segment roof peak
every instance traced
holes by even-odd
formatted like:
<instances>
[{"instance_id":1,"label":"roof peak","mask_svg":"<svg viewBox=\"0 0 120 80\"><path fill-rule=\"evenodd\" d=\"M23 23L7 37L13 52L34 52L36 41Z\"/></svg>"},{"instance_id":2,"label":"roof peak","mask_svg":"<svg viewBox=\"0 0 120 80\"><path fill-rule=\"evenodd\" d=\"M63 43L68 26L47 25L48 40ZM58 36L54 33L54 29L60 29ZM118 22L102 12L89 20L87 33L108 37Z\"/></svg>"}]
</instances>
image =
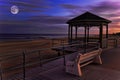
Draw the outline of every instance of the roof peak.
<instances>
[{"instance_id":1,"label":"roof peak","mask_svg":"<svg viewBox=\"0 0 120 80\"><path fill-rule=\"evenodd\" d=\"M87 22L88 21L95 21L93 22L98 21L109 23L111 22L111 21L101 17L88 11L86 11L86 12L68 21L67 23L75 22L78 21L76 22L85 21Z\"/></svg>"}]
</instances>

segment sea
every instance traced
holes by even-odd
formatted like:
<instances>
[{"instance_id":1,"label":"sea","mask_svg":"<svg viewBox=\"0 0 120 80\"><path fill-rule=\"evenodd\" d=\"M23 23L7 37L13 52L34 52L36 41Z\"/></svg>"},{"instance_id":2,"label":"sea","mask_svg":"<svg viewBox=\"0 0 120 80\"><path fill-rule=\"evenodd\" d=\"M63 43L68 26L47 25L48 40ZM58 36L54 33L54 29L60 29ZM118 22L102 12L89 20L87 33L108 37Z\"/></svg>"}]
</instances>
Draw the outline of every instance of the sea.
<instances>
[{"instance_id":1,"label":"sea","mask_svg":"<svg viewBox=\"0 0 120 80\"><path fill-rule=\"evenodd\" d=\"M30 40L42 39L46 39L50 38L48 39L59 38L64 38L68 36L67 34L0 34L0 42L7 41L23 41L21 40L25 41ZM77 36L82 37L85 35L80 34Z\"/></svg>"},{"instance_id":2,"label":"sea","mask_svg":"<svg viewBox=\"0 0 120 80\"><path fill-rule=\"evenodd\" d=\"M58 38L62 38L67 37L67 34L0 34L0 42L7 41L20 41L24 40L22 41L29 40L33 40L40 39L44 39L51 38L49 39Z\"/></svg>"}]
</instances>

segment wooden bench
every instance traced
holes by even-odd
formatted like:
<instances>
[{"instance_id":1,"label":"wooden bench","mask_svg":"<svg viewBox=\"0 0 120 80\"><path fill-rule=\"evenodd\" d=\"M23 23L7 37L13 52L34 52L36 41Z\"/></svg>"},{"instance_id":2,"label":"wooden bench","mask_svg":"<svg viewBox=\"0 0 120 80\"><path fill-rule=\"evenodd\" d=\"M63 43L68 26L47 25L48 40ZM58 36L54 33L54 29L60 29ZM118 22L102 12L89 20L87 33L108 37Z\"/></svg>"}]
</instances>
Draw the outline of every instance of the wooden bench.
<instances>
[{"instance_id":1,"label":"wooden bench","mask_svg":"<svg viewBox=\"0 0 120 80\"><path fill-rule=\"evenodd\" d=\"M82 76L82 74L81 67L85 66L91 63L95 63L102 64L102 61L100 55L102 51L102 49L100 48L97 50L96 50L83 54L76 52L71 55L71 57L70 55L66 61L66 65L65 68L67 69L65 69L67 73L70 73L78 76Z\"/></svg>"}]
</instances>

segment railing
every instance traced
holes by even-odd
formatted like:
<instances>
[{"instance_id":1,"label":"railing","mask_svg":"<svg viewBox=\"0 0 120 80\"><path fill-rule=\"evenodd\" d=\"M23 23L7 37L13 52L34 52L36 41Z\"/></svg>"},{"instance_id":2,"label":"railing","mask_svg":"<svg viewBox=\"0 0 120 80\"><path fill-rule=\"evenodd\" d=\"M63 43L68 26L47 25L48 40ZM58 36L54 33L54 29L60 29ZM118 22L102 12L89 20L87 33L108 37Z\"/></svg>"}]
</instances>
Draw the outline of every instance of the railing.
<instances>
[{"instance_id":1,"label":"railing","mask_svg":"<svg viewBox=\"0 0 120 80\"><path fill-rule=\"evenodd\" d=\"M68 40L66 39L51 39L52 41L51 40L52 46L50 47L59 46L60 46L68 42Z\"/></svg>"},{"instance_id":2,"label":"railing","mask_svg":"<svg viewBox=\"0 0 120 80\"><path fill-rule=\"evenodd\" d=\"M76 47L76 51L79 51L84 54L85 53L93 50L99 48L99 43L95 42L90 42L86 43L80 42L72 42L71 44L69 43L65 43L68 41L66 40L53 39L51 45L52 43L52 47L50 48L40 49L32 51L30 51L24 50L18 53L9 54L0 56L0 79L3 80L7 79L8 80L7 78L9 78L10 80L14 80L14 79L10 79L10 75L11 76L18 75L20 74L21 76L19 77L23 80L25 80L27 75L26 74L27 69L26 71L26 69L32 66L39 66L40 68L46 63L52 61L56 59L62 58L63 59L63 63L65 66L65 56L66 54L65 49L69 47ZM103 45L106 49L106 46L114 47L118 47L116 46L120 45L120 38L110 38L103 40ZM52 49L53 48L61 48L61 52L62 54L61 56L57 56L56 54L52 56L47 54L44 54L44 51L48 51ZM43 45L47 45L47 43L43 44L41 46ZM49 56L51 58L49 58L45 56ZM81 50L77 49L80 48L81 48ZM18 77L13 77L16 78ZM41 45L37 45L39 46Z\"/></svg>"},{"instance_id":3,"label":"railing","mask_svg":"<svg viewBox=\"0 0 120 80\"><path fill-rule=\"evenodd\" d=\"M70 44L72 45L65 44L58 47L54 47L50 48L41 49L33 51L30 51L24 50L18 54L7 55L1 56L0 57L0 76L1 80L7 80L5 79L9 80L7 79L13 80L18 78L19 80L19 78L23 80L26 80L27 75L26 74L27 69L33 66L33 67L38 66L41 68L45 63L52 61L56 59L63 58L63 63L65 66L65 56L66 54L65 49L69 47L73 47L71 48L75 47L77 48L76 51L78 51L78 48L82 48L80 49L84 48L85 49L80 51L81 53L85 53L85 52L93 50L99 48L99 44L97 43L85 43L87 44L82 43L80 44ZM48 51L48 53L50 49L51 50L53 48L61 48L61 51L63 55L59 56L53 55L54 57L48 58L47 59L46 54L44 54L44 51ZM47 54L49 57L51 56ZM11 77L14 76L15 76L16 75L16 77ZM18 75L20 76L17 77L17 75ZM92 49L91 47L92 45Z\"/></svg>"},{"instance_id":4,"label":"railing","mask_svg":"<svg viewBox=\"0 0 120 80\"><path fill-rule=\"evenodd\" d=\"M89 43L71 44L70 45L63 43L65 44L58 47L51 47L54 48L61 48L61 52L64 54L60 56L55 56L51 58L47 59L46 57L45 59L45 54L42 53L45 51L47 51L51 49L52 48L38 49L40 50L30 51L25 50L19 53L20 54L16 53L18 54L13 54L0 56L0 78L1 80L5 80L5 78L10 78L11 75L21 74L23 75L19 77L23 80L27 79L26 78L26 68L30 68L28 67L36 65L38 66L39 64L39 68L40 67L44 66L42 65L48 62L52 61L59 58L63 58L63 62L65 66L65 54L66 56L65 48L67 47L71 47L82 48L80 49L84 48L84 50L79 51L84 53L98 48L99 48L99 43L95 43L91 42L93 43ZM108 41L112 41L113 45L111 46L117 47L120 40L120 39L108 39ZM78 50L77 48L76 50Z\"/></svg>"},{"instance_id":5,"label":"railing","mask_svg":"<svg viewBox=\"0 0 120 80\"><path fill-rule=\"evenodd\" d=\"M120 44L120 38L119 37L117 38L108 38L106 41L106 42L109 48L110 47L118 47Z\"/></svg>"},{"instance_id":6,"label":"railing","mask_svg":"<svg viewBox=\"0 0 120 80\"><path fill-rule=\"evenodd\" d=\"M63 57L63 56L51 58L49 59L45 59L45 55L43 56L44 55L40 52L45 51L50 49L52 48L45 48L47 49L43 49L32 51L27 52L25 49L23 52L22 52L18 54L7 55L1 56L0 57L0 76L1 80L5 80L8 79L6 80L10 79L10 76L12 75L14 75L18 73L20 73L16 71L21 69L22 71L22 77L19 77L23 80L27 79L26 78L26 68L30 66L35 66L33 65L39 64L40 67L43 67L41 66L47 62L57 59L61 57ZM13 74L11 73L12 71L13 73ZM12 74L10 75L8 73ZM35 59L37 60L32 60Z\"/></svg>"}]
</instances>

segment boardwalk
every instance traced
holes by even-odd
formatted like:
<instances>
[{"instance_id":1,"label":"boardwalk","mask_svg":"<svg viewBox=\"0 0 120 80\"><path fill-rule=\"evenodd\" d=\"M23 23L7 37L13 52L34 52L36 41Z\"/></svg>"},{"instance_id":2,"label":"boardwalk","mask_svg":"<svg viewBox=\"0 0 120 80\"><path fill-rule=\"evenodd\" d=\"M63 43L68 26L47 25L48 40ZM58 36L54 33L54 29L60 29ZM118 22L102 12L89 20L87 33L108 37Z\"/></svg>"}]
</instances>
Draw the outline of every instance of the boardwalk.
<instances>
[{"instance_id":1,"label":"boardwalk","mask_svg":"<svg viewBox=\"0 0 120 80\"><path fill-rule=\"evenodd\" d=\"M120 61L119 63L120 59L120 47L116 48L115 48L103 50L102 56L103 64L101 65L91 64L82 68L83 75L84 76L80 77L66 73L65 72L64 66L63 63L63 58L55 60L43 65L42 67L37 67L29 70L25 70L27 71L26 74L26 78L27 76L26 80L120 80ZM19 79L8 79L11 80L19 80ZM21 78L20 80L23 80ZM20 75L19 77L21 77Z\"/></svg>"},{"instance_id":2,"label":"boardwalk","mask_svg":"<svg viewBox=\"0 0 120 80\"><path fill-rule=\"evenodd\" d=\"M57 60L43 66L44 70L45 70L46 67L46 71L41 72L37 75L40 75L32 78L29 78L29 80L31 79L32 80L120 80L120 61L119 63L120 59L120 50L118 46L118 48L114 48L105 50L103 51L102 56L103 63L104 64L100 65L91 64L87 66L82 68L83 74L83 76L82 77L78 77L70 74L65 73L62 59Z\"/></svg>"}]
</instances>

